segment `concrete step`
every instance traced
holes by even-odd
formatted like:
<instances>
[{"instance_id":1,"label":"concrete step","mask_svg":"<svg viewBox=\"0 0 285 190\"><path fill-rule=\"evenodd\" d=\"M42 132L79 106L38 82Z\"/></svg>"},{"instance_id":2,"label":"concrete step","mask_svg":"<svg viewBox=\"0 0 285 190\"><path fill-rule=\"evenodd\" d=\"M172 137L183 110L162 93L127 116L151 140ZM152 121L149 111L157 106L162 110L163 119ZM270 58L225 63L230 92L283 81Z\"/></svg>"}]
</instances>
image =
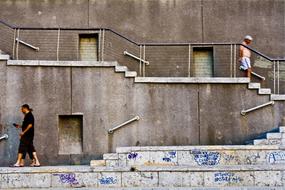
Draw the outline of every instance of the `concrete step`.
<instances>
[{"instance_id":1,"label":"concrete step","mask_svg":"<svg viewBox=\"0 0 285 190\"><path fill-rule=\"evenodd\" d=\"M256 145L269 145L269 141L266 139L257 139L253 141L253 144Z\"/></svg>"},{"instance_id":2,"label":"concrete step","mask_svg":"<svg viewBox=\"0 0 285 190\"><path fill-rule=\"evenodd\" d=\"M171 188L186 187L184 188L200 187L204 188L211 187L221 188L228 187L251 187L255 186L262 187L270 187L272 188L285 186L285 164L277 164L268 166L262 165L257 165L247 166L239 165L223 167L197 167L175 166L149 166L129 167L119 168L101 167L91 168L87 166L60 166L33 168L0 168L0 189L17 188L17 189L26 188L78 188L82 187L89 188L138 188L141 190L147 188Z\"/></svg>"},{"instance_id":3,"label":"concrete step","mask_svg":"<svg viewBox=\"0 0 285 190\"><path fill-rule=\"evenodd\" d=\"M128 68L125 66L116 66L115 68L115 72L124 72L128 71Z\"/></svg>"},{"instance_id":4,"label":"concrete step","mask_svg":"<svg viewBox=\"0 0 285 190\"><path fill-rule=\"evenodd\" d=\"M285 133L285 126L280 126L279 129L280 134L281 133Z\"/></svg>"},{"instance_id":5,"label":"concrete step","mask_svg":"<svg viewBox=\"0 0 285 190\"><path fill-rule=\"evenodd\" d=\"M255 140L254 141L254 145L280 145L282 144L282 140L280 139L257 139Z\"/></svg>"},{"instance_id":6,"label":"concrete step","mask_svg":"<svg viewBox=\"0 0 285 190\"><path fill-rule=\"evenodd\" d=\"M284 190L284 188L282 187L265 187L247 186L239 187L233 186L229 186L231 187L204 187L206 188L200 187L158 187L148 187L150 188L142 187L144 188L136 187L127 187L106 189L107 188L99 188L81 187L77 187L76 189L84 190L88 190L92 189L97 190ZM46 190L62 190L71 189L68 187L66 188L43 188ZM33 190L42 190L42 188L33 188ZM2 189L5 190L7 189Z\"/></svg>"},{"instance_id":7,"label":"concrete step","mask_svg":"<svg viewBox=\"0 0 285 190\"><path fill-rule=\"evenodd\" d=\"M7 54L1 54L0 52L0 60L9 60L10 58L11 57Z\"/></svg>"},{"instance_id":8,"label":"concrete step","mask_svg":"<svg viewBox=\"0 0 285 190\"><path fill-rule=\"evenodd\" d=\"M263 95L270 95L271 93L271 89L265 88L262 88L258 89L258 94Z\"/></svg>"},{"instance_id":9,"label":"concrete step","mask_svg":"<svg viewBox=\"0 0 285 190\"><path fill-rule=\"evenodd\" d=\"M273 164L277 162L285 163L285 150L280 150L281 139L265 139L263 140L255 140L255 145L227 146L199 146L165 147L127 147L117 148L117 155L112 155L110 160L107 155L103 157L106 158L106 166L109 167L142 166L201 166L206 167L239 165L237 164L248 165L254 165L258 164L262 165ZM272 155L277 155L277 152L279 156L272 162ZM119 159L112 159L117 157Z\"/></svg>"},{"instance_id":10,"label":"concrete step","mask_svg":"<svg viewBox=\"0 0 285 190\"><path fill-rule=\"evenodd\" d=\"M285 95L275 94L271 94L271 100L274 101L284 101L285 99Z\"/></svg>"},{"instance_id":11,"label":"concrete step","mask_svg":"<svg viewBox=\"0 0 285 190\"><path fill-rule=\"evenodd\" d=\"M128 77L126 78L131 77L136 77L137 76L137 72L135 71L126 71L125 73L125 77Z\"/></svg>"},{"instance_id":12,"label":"concrete step","mask_svg":"<svg viewBox=\"0 0 285 190\"><path fill-rule=\"evenodd\" d=\"M249 83L248 85L248 89L259 89L261 87L260 83Z\"/></svg>"},{"instance_id":13,"label":"concrete step","mask_svg":"<svg viewBox=\"0 0 285 190\"><path fill-rule=\"evenodd\" d=\"M281 139L282 138L282 134L280 133L267 133L266 135L267 139Z\"/></svg>"}]
</instances>

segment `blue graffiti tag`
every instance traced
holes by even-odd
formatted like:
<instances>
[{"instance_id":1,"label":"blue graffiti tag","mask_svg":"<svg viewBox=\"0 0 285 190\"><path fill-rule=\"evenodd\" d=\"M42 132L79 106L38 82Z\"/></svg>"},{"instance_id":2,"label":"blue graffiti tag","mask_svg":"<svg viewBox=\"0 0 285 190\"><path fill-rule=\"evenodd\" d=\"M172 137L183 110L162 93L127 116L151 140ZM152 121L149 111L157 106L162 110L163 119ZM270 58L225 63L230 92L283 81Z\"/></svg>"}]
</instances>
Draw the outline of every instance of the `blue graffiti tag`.
<instances>
[{"instance_id":1,"label":"blue graffiti tag","mask_svg":"<svg viewBox=\"0 0 285 190\"><path fill-rule=\"evenodd\" d=\"M112 184L116 184L117 183L117 179L115 179L112 177L107 177L99 179L99 183L102 184L107 185Z\"/></svg>"},{"instance_id":2,"label":"blue graffiti tag","mask_svg":"<svg viewBox=\"0 0 285 190\"><path fill-rule=\"evenodd\" d=\"M171 162L172 160L172 159L176 158L176 151L171 151L167 153L166 153L162 159L163 161L167 162Z\"/></svg>"},{"instance_id":3,"label":"blue graffiti tag","mask_svg":"<svg viewBox=\"0 0 285 190\"><path fill-rule=\"evenodd\" d=\"M285 162L285 152L274 152L267 154L267 162L271 164L275 164L277 162Z\"/></svg>"},{"instance_id":4,"label":"blue graffiti tag","mask_svg":"<svg viewBox=\"0 0 285 190\"><path fill-rule=\"evenodd\" d=\"M128 154L128 159L136 159L138 157L138 153L134 152L132 152Z\"/></svg>"},{"instance_id":5,"label":"blue graffiti tag","mask_svg":"<svg viewBox=\"0 0 285 190\"><path fill-rule=\"evenodd\" d=\"M70 173L68 174L54 174L54 176L59 176L60 181L63 183L71 184L72 185L76 185L80 183L76 180L75 175L76 174Z\"/></svg>"},{"instance_id":6,"label":"blue graffiti tag","mask_svg":"<svg viewBox=\"0 0 285 190\"><path fill-rule=\"evenodd\" d=\"M232 182L236 183L241 182L241 178L237 176L236 177L234 173L222 172L218 172L220 173L216 173L214 174L214 178L215 182Z\"/></svg>"},{"instance_id":7,"label":"blue graffiti tag","mask_svg":"<svg viewBox=\"0 0 285 190\"><path fill-rule=\"evenodd\" d=\"M192 153L194 155L194 159L198 165L203 166L211 166L218 165L220 160L221 156L219 152L210 152L197 150L193 150Z\"/></svg>"}]
</instances>

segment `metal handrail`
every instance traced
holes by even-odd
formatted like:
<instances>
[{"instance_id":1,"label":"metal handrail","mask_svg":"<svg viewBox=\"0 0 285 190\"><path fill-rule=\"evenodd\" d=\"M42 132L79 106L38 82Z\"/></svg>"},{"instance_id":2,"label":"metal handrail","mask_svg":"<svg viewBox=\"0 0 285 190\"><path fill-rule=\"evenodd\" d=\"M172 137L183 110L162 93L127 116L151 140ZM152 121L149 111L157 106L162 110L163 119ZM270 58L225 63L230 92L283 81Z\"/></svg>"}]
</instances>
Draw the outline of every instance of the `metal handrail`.
<instances>
[{"instance_id":1,"label":"metal handrail","mask_svg":"<svg viewBox=\"0 0 285 190\"><path fill-rule=\"evenodd\" d=\"M245 110L243 110L241 111L241 115L245 116L247 113L254 111L261 108L265 107L269 105L274 105L274 101L269 101L271 102L268 102L258 106Z\"/></svg>"},{"instance_id":2,"label":"metal handrail","mask_svg":"<svg viewBox=\"0 0 285 190\"><path fill-rule=\"evenodd\" d=\"M256 77L260 78L261 80L265 80L266 78L265 77L260 75L255 72L251 71L253 72L250 73Z\"/></svg>"},{"instance_id":3,"label":"metal handrail","mask_svg":"<svg viewBox=\"0 0 285 190\"><path fill-rule=\"evenodd\" d=\"M147 65L149 65L149 61L147 61L136 56L126 51L122 52L125 54L123 55L127 55L133 58L146 64Z\"/></svg>"},{"instance_id":4,"label":"metal handrail","mask_svg":"<svg viewBox=\"0 0 285 190\"><path fill-rule=\"evenodd\" d=\"M15 26L8 24L5 22L0 20L0 24L1 23L11 28L12 29L31 30L76 30L99 30L101 29L112 32L113 33L134 44L138 46L142 45L145 46L187 46L192 45L190 46L201 45L241 45L247 48L253 52L270 61L285 61L285 58L273 58L269 57L258 51L252 48L240 43L197 43L185 42L179 43L181 42L175 43L138 43L117 32L115 30L108 28L49 28L29 27L21 27Z\"/></svg>"},{"instance_id":5,"label":"metal handrail","mask_svg":"<svg viewBox=\"0 0 285 190\"><path fill-rule=\"evenodd\" d=\"M114 131L120 129L122 127L123 127L132 122L139 120L140 118L141 117L137 116L133 118L117 126L113 128L108 130L109 135L110 134L114 133Z\"/></svg>"},{"instance_id":6,"label":"metal handrail","mask_svg":"<svg viewBox=\"0 0 285 190\"><path fill-rule=\"evenodd\" d=\"M28 43L23 41L18 38L15 39L15 40L20 43L35 50L38 51L39 51L39 47L36 47Z\"/></svg>"},{"instance_id":7,"label":"metal handrail","mask_svg":"<svg viewBox=\"0 0 285 190\"><path fill-rule=\"evenodd\" d=\"M8 139L9 135L8 137L8 134L4 134L4 135L0 137L0 141L3 140Z\"/></svg>"}]
</instances>

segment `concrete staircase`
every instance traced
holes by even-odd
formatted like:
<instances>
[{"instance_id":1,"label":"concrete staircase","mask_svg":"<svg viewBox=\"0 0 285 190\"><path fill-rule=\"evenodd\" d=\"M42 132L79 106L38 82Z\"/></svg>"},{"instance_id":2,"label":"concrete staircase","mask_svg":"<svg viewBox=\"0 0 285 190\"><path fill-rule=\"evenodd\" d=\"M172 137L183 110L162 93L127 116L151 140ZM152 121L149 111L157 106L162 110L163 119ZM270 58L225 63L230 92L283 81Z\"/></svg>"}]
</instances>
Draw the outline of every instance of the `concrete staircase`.
<instances>
[{"instance_id":1,"label":"concrete staircase","mask_svg":"<svg viewBox=\"0 0 285 190\"><path fill-rule=\"evenodd\" d=\"M285 126L281 126L281 127L274 129L268 132L262 134L257 137L257 139L254 139L253 142L254 145L284 145L285 143Z\"/></svg>"},{"instance_id":2,"label":"concrete staircase","mask_svg":"<svg viewBox=\"0 0 285 190\"><path fill-rule=\"evenodd\" d=\"M91 161L91 166L54 166L35 168L30 167L18 168L0 168L0 189L23 188L92 188L105 189L103 188L122 190L130 189L151 190L157 189L162 190L172 190L180 188L185 189L233 189L237 190L246 189L285 189L285 150L279 145L251 145L231 146L227 146L172 146L128 147L120 147L116 149L116 153L112 153L104 154L103 160L95 160Z\"/></svg>"}]
</instances>

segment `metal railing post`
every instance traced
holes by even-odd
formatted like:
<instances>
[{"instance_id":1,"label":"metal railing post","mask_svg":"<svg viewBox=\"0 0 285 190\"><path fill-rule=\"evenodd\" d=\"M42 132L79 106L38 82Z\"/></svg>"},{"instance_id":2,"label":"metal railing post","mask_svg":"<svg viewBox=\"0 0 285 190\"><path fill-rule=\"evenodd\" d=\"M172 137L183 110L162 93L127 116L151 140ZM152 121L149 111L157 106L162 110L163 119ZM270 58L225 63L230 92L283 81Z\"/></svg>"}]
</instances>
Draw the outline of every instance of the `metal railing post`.
<instances>
[{"instance_id":1,"label":"metal railing post","mask_svg":"<svg viewBox=\"0 0 285 190\"><path fill-rule=\"evenodd\" d=\"M189 44L188 47L188 77L191 77L191 44Z\"/></svg>"},{"instance_id":2,"label":"metal railing post","mask_svg":"<svg viewBox=\"0 0 285 190\"><path fill-rule=\"evenodd\" d=\"M16 46L16 58L18 61L19 56L18 58L19 46L19 41L17 41ZM16 40L18 38L19 40L20 29L17 29L17 36Z\"/></svg>"},{"instance_id":3,"label":"metal railing post","mask_svg":"<svg viewBox=\"0 0 285 190\"><path fill-rule=\"evenodd\" d=\"M140 58L139 63L139 75L142 76L142 47L143 46L139 45Z\"/></svg>"},{"instance_id":4,"label":"metal railing post","mask_svg":"<svg viewBox=\"0 0 285 190\"><path fill-rule=\"evenodd\" d=\"M237 62L236 58L237 54L236 56L237 51L236 53L237 49L237 45L235 43L234 45L234 58L233 56L234 63L233 61L234 67L234 78L236 78L236 66Z\"/></svg>"},{"instance_id":5,"label":"metal railing post","mask_svg":"<svg viewBox=\"0 0 285 190\"><path fill-rule=\"evenodd\" d=\"M276 68L275 63L275 61L273 61L273 92L275 95L276 91L276 73L275 68L276 70L275 66Z\"/></svg>"},{"instance_id":6,"label":"metal railing post","mask_svg":"<svg viewBox=\"0 0 285 190\"><path fill-rule=\"evenodd\" d=\"M144 44L143 46L143 60L146 60L145 58L146 56L146 54L145 51L146 53L145 49L146 49ZM144 61L143 66L143 77L145 77L145 70L146 64Z\"/></svg>"},{"instance_id":7,"label":"metal railing post","mask_svg":"<svg viewBox=\"0 0 285 190\"><path fill-rule=\"evenodd\" d=\"M59 50L60 36L60 28L58 29L57 42L57 49L56 53L57 61L59 61Z\"/></svg>"},{"instance_id":8,"label":"metal railing post","mask_svg":"<svg viewBox=\"0 0 285 190\"><path fill-rule=\"evenodd\" d=\"M103 37L102 42L102 61L104 61L104 48L105 34L105 29L103 29L102 39Z\"/></svg>"},{"instance_id":9,"label":"metal railing post","mask_svg":"<svg viewBox=\"0 0 285 190\"><path fill-rule=\"evenodd\" d=\"M230 76L232 79L233 76L233 72L232 74L233 67L232 69L233 65L233 54L232 50L233 52L233 47L231 46L233 46L231 43L230 48Z\"/></svg>"},{"instance_id":10,"label":"metal railing post","mask_svg":"<svg viewBox=\"0 0 285 190\"><path fill-rule=\"evenodd\" d=\"M17 29L14 29L14 36L13 41L12 54L12 58L15 59L15 47L16 43L15 45L16 41L16 37Z\"/></svg>"},{"instance_id":11,"label":"metal railing post","mask_svg":"<svg viewBox=\"0 0 285 190\"><path fill-rule=\"evenodd\" d=\"M99 33L99 48L98 46L99 51L99 55L98 59L101 63L102 59L102 50L101 48L102 44L101 46L102 40L101 41L102 37L102 33L100 28Z\"/></svg>"},{"instance_id":12,"label":"metal railing post","mask_svg":"<svg viewBox=\"0 0 285 190\"><path fill-rule=\"evenodd\" d=\"M280 82L280 63L281 62L277 61L277 94L281 93L279 92Z\"/></svg>"}]
</instances>

